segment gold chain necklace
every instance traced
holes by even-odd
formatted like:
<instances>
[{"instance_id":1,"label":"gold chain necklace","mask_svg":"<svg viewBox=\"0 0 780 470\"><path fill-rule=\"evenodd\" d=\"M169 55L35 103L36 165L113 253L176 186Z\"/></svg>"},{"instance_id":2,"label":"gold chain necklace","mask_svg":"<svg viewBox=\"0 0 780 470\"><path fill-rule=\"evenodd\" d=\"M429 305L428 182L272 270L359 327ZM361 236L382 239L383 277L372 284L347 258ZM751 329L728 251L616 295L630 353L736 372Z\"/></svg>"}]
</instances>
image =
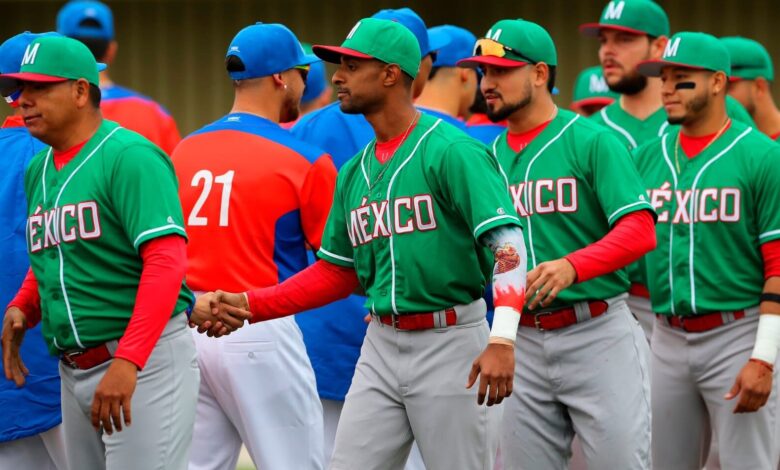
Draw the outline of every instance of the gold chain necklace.
<instances>
[{"instance_id":1,"label":"gold chain necklace","mask_svg":"<svg viewBox=\"0 0 780 470\"><path fill-rule=\"evenodd\" d=\"M372 189L381 181L385 173L390 166L389 164L394 157L398 150L404 143L414 124L421 114L418 110L413 117L404 133L398 146L394 149L392 154L385 162L383 166L373 182L370 182L368 186L368 196L370 197ZM373 158L369 156L368 173L369 179L371 174L372 160L376 158L376 138L372 143L372 148Z\"/></svg>"},{"instance_id":2,"label":"gold chain necklace","mask_svg":"<svg viewBox=\"0 0 780 470\"><path fill-rule=\"evenodd\" d=\"M726 121L724 124L711 140L706 144L698 154L702 153L713 143L719 138L728 127L731 121L731 119L727 117ZM679 148L681 147L680 142L680 135L682 131L681 129L676 136L675 149L675 163L678 175L681 173L681 169L679 161Z\"/></svg>"}]
</instances>

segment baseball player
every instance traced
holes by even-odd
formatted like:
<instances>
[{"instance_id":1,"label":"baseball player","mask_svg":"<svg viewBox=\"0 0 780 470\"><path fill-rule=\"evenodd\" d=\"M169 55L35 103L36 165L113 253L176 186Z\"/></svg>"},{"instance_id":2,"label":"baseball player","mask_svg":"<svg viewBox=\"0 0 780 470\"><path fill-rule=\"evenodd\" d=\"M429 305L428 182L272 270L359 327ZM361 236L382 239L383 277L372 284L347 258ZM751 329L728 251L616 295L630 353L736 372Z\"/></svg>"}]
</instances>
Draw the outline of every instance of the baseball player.
<instances>
[{"instance_id":1,"label":"baseball player","mask_svg":"<svg viewBox=\"0 0 780 470\"><path fill-rule=\"evenodd\" d=\"M576 432L582 444L589 468L650 469L650 416L649 349L643 333L624 302L629 285L624 267L654 248L654 215L628 151L611 132L570 111L557 108L552 99L558 57L552 38L543 27L520 18L497 21L475 47L475 55L460 62L461 66L482 67L482 88L491 121L508 120L509 127L491 146L499 162L517 213L523 221L528 259L528 303L520 319L517 336L515 388L505 411L501 445L505 468L564 468L569 460L572 437Z\"/></svg>"},{"instance_id":2,"label":"baseball player","mask_svg":"<svg viewBox=\"0 0 780 470\"><path fill-rule=\"evenodd\" d=\"M671 38L661 59L639 63L641 74L661 78L663 104L670 123L682 126L634 151L636 163L658 215L657 249L646 258L653 310L658 314L652 341L653 457L658 468L675 469L700 468L706 455L706 422L715 429L722 468L776 469L778 462L778 397L773 373L780 339L780 181L780 148L762 133L728 116L725 101L730 65L728 50L714 37L703 33L680 32Z\"/></svg>"},{"instance_id":3,"label":"baseball player","mask_svg":"<svg viewBox=\"0 0 780 470\"><path fill-rule=\"evenodd\" d=\"M236 95L231 113L185 138L171 155L179 180L180 194L189 237L187 284L197 291L211 291L222 285L234 290L275 285L307 266L307 244L317 249L331 203L337 172L329 156L295 139L277 123L296 120L309 64L320 62L314 55L306 55L294 34L282 24L256 24L242 29L231 41L224 60ZM322 469L324 465L322 408L316 389L315 379L300 330L292 317L246 327L233 335L215 340L194 333L202 376L189 470L234 469L243 440L257 468L280 469Z\"/></svg>"},{"instance_id":4,"label":"baseball player","mask_svg":"<svg viewBox=\"0 0 780 470\"><path fill-rule=\"evenodd\" d=\"M467 30L453 25L443 25L428 29L428 34L432 43L439 44L436 51L436 56L426 85L421 94L415 101L416 106L423 111L455 126L462 130L466 129L465 123L459 118L468 114L468 110L474 104L478 82L478 77L476 71L468 69L459 68L455 65L460 60L471 55L472 48L476 40L475 36Z\"/></svg>"},{"instance_id":5,"label":"baseball player","mask_svg":"<svg viewBox=\"0 0 780 470\"><path fill-rule=\"evenodd\" d=\"M220 292L210 298L215 309L219 300L252 312L252 322L295 313L346 295L359 285L366 291L371 320L338 427L331 469L402 469L413 439L418 443L426 468L433 470L460 468L492 470L496 453L501 407L480 407L499 403L511 393L514 367L513 342L524 297L525 260L522 235L494 159L486 148L453 126L415 109L411 97L412 82L419 69L421 51L413 35L397 22L368 18L358 21L341 46L314 46L314 52L326 61L341 63L333 78L343 111L363 114L375 130L376 138L341 169L319 253L321 260L280 285L239 294ZM492 330L488 330L482 293L491 265L496 309ZM469 389L480 378L477 401ZM221 305L229 314L235 307Z\"/></svg>"},{"instance_id":6,"label":"baseball player","mask_svg":"<svg viewBox=\"0 0 780 470\"><path fill-rule=\"evenodd\" d=\"M584 69L576 78L573 93L573 100L570 106L572 110L586 117L593 115L604 107L613 103L621 95L610 90L605 81L601 66L595 66Z\"/></svg>"},{"instance_id":7,"label":"baseball player","mask_svg":"<svg viewBox=\"0 0 780 470\"><path fill-rule=\"evenodd\" d=\"M729 95L741 103L751 115L756 124L756 128L777 142L780 137L780 113L773 99L771 88L774 77L773 63L770 56L762 44L751 39L740 37L725 37L720 40L729 52L732 68L728 90Z\"/></svg>"},{"instance_id":8,"label":"baseball player","mask_svg":"<svg viewBox=\"0 0 780 470\"><path fill-rule=\"evenodd\" d=\"M20 89L19 104L27 130L48 146L34 157L25 171L25 191L28 203L25 235L32 269L4 317L3 349L5 373L21 386L27 370L18 352L26 329L40 323L49 351L60 358L62 417L69 468L74 469L186 468L195 410L199 373L185 311L192 305L192 294L183 282L186 266L185 235L173 168L166 154L143 137L102 118L99 108L98 65L87 47L78 41L60 36L35 38L25 49L19 73L0 75L0 90Z\"/></svg>"},{"instance_id":9,"label":"baseball player","mask_svg":"<svg viewBox=\"0 0 780 470\"><path fill-rule=\"evenodd\" d=\"M621 95L619 99L592 116L596 122L613 130L628 148L632 149L669 131L669 124L661 102L660 79L643 76L636 70L637 64L643 60L660 58L667 43L670 30L668 17L662 7L652 0L611 0L604 9L598 22L585 24L580 27L580 31L587 36L597 37L600 43L599 56L606 82L611 90ZM628 305L641 324L649 341L652 335L654 319L650 304L645 276L644 259L628 267L631 286ZM729 115L752 125L750 117L737 101L731 100Z\"/></svg>"},{"instance_id":10,"label":"baseball player","mask_svg":"<svg viewBox=\"0 0 780 470\"><path fill-rule=\"evenodd\" d=\"M136 131L157 145L169 155L181 139L175 121L163 107L151 99L137 92L115 84L111 79L107 70L100 73L101 103L101 110L105 118L117 122L128 129ZM91 50L96 60L110 65L115 59L118 48L114 32L113 14L108 6L98 1L88 0L77 0L66 3L57 15L57 32L76 39L84 43Z\"/></svg>"},{"instance_id":11,"label":"baseball player","mask_svg":"<svg viewBox=\"0 0 780 470\"><path fill-rule=\"evenodd\" d=\"M336 430L346 394L350 386L367 327L364 321L366 313L365 296L353 295L319 309L296 316L316 375L318 391L322 400L325 429L325 455L331 457ZM374 138L374 131L362 114L344 114L337 102L302 117L291 131L295 137L324 151L331 155L338 169ZM408 8L392 10L381 10L373 16L395 21L409 29L418 41L423 56L420 72L414 80L413 96L418 97L426 84L435 52L431 47L425 23L415 12ZM406 470L424 470L417 446L413 445Z\"/></svg>"},{"instance_id":12,"label":"baseball player","mask_svg":"<svg viewBox=\"0 0 780 470\"><path fill-rule=\"evenodd\" d=\"M0 460L3 468L18 469L62 470L66 468L65 449L61 430L60 391L57 359L48 355L39 325L27 331L25 341L19 350L29 371L24 387L18 388L9 380L0 380L0 401L5 405L3 418L0 422ZM24 169L35 154L44 147L43 143L31 136L25 127L18 101L18 93L6 98L15 111L5 119L0 130L0 151L4 162L0 185L0 225L3 229L0 239L0 251L4 256L4 262L0 267L0 305L8 305L19 287L29 267L24 234L26 215L26 201L24 197ZM36 34L27 32L11 37L0 46L0 73L17 73L27 46L32 40L50 33ZM11 336L3 338L7 343Z\"/></svg>"}]
</instances>

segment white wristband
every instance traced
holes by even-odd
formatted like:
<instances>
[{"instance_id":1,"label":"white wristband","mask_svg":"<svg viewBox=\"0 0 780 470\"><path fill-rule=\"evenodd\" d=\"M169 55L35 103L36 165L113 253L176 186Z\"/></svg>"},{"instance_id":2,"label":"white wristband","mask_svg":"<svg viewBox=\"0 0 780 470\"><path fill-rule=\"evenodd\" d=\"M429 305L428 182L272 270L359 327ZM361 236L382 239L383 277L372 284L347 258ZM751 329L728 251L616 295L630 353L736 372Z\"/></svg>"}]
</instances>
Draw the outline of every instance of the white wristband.
<instances>
[{"instance_id":1,"label":"white wristband","mask_svg":"<svg viewBox=\"0 0 780 470\"><path fill-rule=\"evenodd\" d=\"M503 338L515 342L520 319L520 313L513 308L504 306L497 306L494 311L494 316L491 330L490 337L494 337Z\"/></svg>"},{"instance_id":2,"label":"white wristband","mask_svg":"<svg viewBox=\"0 0 780 470\"><path fill-rule=\"evenodd\" d=\"M780 348L780 315L772 314L761 314L759 317L758 328L754 347L751 358L762 360L774 366L778 355L778 348Z\"/></svg>"}]
</instances>

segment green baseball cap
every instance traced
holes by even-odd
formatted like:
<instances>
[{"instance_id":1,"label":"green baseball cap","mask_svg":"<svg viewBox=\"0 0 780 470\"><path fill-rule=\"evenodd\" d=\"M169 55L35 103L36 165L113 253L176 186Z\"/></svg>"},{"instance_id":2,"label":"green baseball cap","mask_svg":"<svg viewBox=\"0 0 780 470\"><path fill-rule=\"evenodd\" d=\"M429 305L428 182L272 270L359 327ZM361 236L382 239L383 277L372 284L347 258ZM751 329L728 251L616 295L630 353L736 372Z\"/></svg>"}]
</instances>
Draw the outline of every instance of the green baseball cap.
<instances>
[{"instance_id":1,"label":"green baseball cap","mask_svg":"<svg viewBox=\"0 0 780 470\"><path fill-rule=\"evenodd\" d=\"M501 67L516 67L543 62L551 66L557 66L557 53L554 42L546 29L535 23L521 19L505 19L497 22L489 29L484 38L478 39L475 45L473 56L458 61L457 65L463 67L477 67L481 65L491 65Z\"/></svg>"},{"instance_id":2,"label":"green baseball cap","mask_svg":"<svg viewBox=\"0 0 780 470\"><path fill-rule=\"evenodd\" d=\"M637 68L641 74L653 77L659 76L662 68L667 66L724 72L728 77L731 73L731 64L728 51L721 41L709 34L698 32L680 32L670 38L660 60L647 60L639 63Z\"/></svg>"},{"instance_id":3,"label":"green baseball cap","mask_svg":"<svg viewBox=\"0 0 780 470\"><path fill-rule=\"evenodd\" d=\"M0 89L5 90L18 87L19 82L61 82L69 80L85 79L91 84L99 87L99 72L106 68L105 64L97 63L93 55L85 45L77 40L62 36L45 36L32 41L25 50L18 73L0 75Z\"/></svg>"},{"instance_id":4,"label":"green baseball cap","mask_svg":"<svg viewBox=\"0 0 780 470\"><path fill-rule=\"evenodd\" d=\"M599 22L583 24L579 28L582 34L589 36L598 36L601 29L610 29L655 37L662 36L668 36L670 32L669 20L663 8L651 0L611 0L602 12Z\"/></svg>"},{"instance_id":5,"label":"green baseball cap","mask_svg":"<svg viewBox=\"0 0 780 470\"><path fill-rule=\"evenodd\" d=\"M772 60L764 46L758 42L754 40L742 37L724 37L719 39L728 51L731 62L731 79L735 81L740 79L751 80L761 77L771 82L774 78L774 72Z\"/></svg>"},{"instance_id":6,"label":"green baseball cap","mask_svg":"<svg viewBox=\"0 0 780 470\"><path fill-rule=\"evenodd\" d=\"M389 64L396 64L406 73L415 78L419 70L421 59L421 53L418 41L412 32L400 23L394 21L372 18L365 18L358 21L340 46L313 45L313 53L325 61L338 64L343 56L365 59L376 59Z\"/></svg>"},{"instance_id":7,"label":"green baseball cap","mask_svg":"<svg viewBox=\"0 0 780 470\"><path fill-rule=\"evenodd\" d=\"M594 66L585 69L577 76L574 87L572 107L586 106L598 104L605 105L610 104L618 98L619 94L610 90L603 76L602 66Z\"/></svg>"}]
</instances>

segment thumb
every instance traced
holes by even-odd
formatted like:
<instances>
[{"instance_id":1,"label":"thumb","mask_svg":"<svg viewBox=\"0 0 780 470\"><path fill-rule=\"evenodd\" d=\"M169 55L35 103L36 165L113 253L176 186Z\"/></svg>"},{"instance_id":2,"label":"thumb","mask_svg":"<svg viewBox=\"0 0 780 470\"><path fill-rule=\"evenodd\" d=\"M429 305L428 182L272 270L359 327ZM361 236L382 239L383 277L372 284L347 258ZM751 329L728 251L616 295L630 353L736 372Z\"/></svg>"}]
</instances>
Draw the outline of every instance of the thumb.
<instances>
[{"instance_id":1,"label":"thumb","mask_svg":"<svg viewBox=\"0 0 780 470\"><path fill-rule=\"evenodd\" d=\"M470 389L475 383L480 373L481 369L479 363L475 361L472 366L468 379L466 386L467 389Z\"/></svg>"},{"instance_id":2,"label":"thumb","mask_svg":"<svg viewBox=\"0 0 780 470\"><path fill-rule=\"evenodd\" d=\"M730 390L724 397L726 400L730 400L738 396L741 390L741 378L742 377L738 376L735 381L731 389Z\"/></svg>"}]
</instances>

